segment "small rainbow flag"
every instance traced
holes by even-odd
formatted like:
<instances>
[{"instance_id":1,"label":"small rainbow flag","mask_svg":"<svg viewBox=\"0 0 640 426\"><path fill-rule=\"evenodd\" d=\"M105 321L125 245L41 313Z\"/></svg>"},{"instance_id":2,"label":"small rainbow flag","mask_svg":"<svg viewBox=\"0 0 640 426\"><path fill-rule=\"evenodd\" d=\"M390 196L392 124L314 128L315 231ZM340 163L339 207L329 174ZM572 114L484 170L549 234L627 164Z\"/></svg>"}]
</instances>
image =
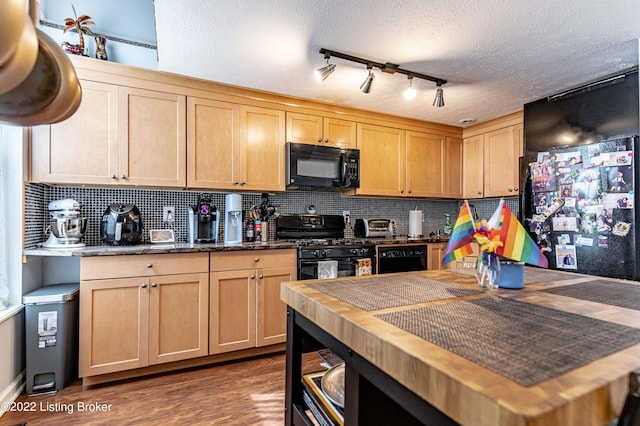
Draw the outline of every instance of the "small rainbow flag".
<instances>
[{"instance_id":1,"label":"small rainbow flag","mask_svg":"<svg viewBox=\"0 0 640 426\"><path fill-rule=\"evenodd\" d=\"M548 268L548 260L542 253L538 247L505 203L502 198L498 207L488 222L491 228L500 229L500 240L504 244L495 251L499 255L517 261L524 262L531 265L536 265L544 268Z\"/></svg>"},{"instance_id":2,"label":"small rainbow flag","mask_svg":"<svg viewBox=\"0 0 640 426\"><path fill-rule=\"evenodd\" d=\"M470 243L474 240L472 234L475 229L475 224L471 215L467 200L465 200L461 208L453 229L444 255L442 261L443 265L462 258L473 253Z\"/></svg>"}]
</instances>

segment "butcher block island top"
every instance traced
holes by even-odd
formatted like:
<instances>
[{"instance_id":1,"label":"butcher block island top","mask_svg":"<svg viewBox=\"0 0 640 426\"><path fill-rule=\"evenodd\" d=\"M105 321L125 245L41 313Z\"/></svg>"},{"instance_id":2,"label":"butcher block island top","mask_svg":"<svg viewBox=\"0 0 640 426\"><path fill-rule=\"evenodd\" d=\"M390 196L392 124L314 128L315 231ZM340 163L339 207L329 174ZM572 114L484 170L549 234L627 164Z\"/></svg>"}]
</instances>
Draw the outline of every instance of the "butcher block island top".
<instances>
[{"instance_id":1,"label":"butcher block island top","mask_svg":"<svg viewBox=\"0 0 640 426\"><path fill-rule=\"evenodd\" d=\"M519 290L503 289L480 292L474 276L453 270L428 271L282 283L281 298L290 308L290 314L301 316L356 354L414 393L418 398L458 423L468 425L605 425L619 415L628 391L629 373L640 369L640 283L525 267L525 287ZM345 425L349 416L349 377L347 373L345 408ZM296 344L288 342L288 351Z\"/></svg>"}]
</instances>

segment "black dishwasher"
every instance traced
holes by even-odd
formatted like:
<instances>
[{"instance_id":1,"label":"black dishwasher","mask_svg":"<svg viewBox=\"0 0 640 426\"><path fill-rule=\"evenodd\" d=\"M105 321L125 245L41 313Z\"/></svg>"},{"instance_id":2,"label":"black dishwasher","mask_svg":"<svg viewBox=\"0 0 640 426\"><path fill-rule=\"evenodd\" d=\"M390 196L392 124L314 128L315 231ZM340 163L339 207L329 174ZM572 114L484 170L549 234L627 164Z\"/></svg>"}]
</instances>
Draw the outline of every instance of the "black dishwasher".
<instances>
[{"instance_id":1,"label":"black dishwasher","mask_svg":"<svg viewBox=\"0 0 640 426\"><path fill-rule=\"evenodd\" d=\"M428 253L427 244L417 244L406 244L384 245L377 246L377 273L381 274L388 273L416 271L427 270L427 261Z\"/></svg>"}]
</instances>

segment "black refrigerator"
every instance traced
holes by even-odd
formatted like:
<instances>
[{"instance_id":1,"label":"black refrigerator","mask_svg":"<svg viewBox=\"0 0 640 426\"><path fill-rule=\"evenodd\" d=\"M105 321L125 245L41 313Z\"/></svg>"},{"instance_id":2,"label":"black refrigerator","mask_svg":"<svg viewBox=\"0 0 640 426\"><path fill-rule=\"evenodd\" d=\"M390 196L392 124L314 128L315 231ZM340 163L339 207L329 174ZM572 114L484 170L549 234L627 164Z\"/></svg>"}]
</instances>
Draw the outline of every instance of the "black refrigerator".
<instances>
[{"instance_id":1,"label":"black refrigerator","mask_svg":"<svg viewBox=\"0 0 640 426\"><path fill-rule=\"evenodd\" d=\"M639 280L640 276L636 252L639 242L638 219L635 210L640 200L637 193L640 183L638 175L638 136L631 136L541 152L527 164L525 189L521 215L525 226L549 260L549 268L554 269L610 277Z\"/></svg>"}]
</instances>

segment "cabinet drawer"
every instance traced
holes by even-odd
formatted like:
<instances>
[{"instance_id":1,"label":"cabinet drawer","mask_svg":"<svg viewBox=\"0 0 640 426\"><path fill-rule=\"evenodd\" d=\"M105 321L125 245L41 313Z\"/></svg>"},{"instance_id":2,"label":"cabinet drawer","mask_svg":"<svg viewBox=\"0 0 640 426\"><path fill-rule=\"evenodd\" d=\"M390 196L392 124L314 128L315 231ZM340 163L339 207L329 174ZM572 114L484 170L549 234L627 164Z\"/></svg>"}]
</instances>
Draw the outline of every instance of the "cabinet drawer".
<instances>
[{"instance_id":1,"label":"cabinet drawer","mask_svg":"<svg viewBox=\"0 0 640 426\"><path fill-rule=\"evenodd\" d=\"M296 249L283 249L281 250L258 250L249 252L242 251L211 253L211 271L243 270L246 269L271 268L278 267L295 267L297 258Z\"/></svg>"},{"instance_id":2,"label":"cabinet drawer","mask_svg":"<svg viewBox=\"0 0 640 426\"><path fill-rule=\"evenodd\" d=\"M193 273L206 273L209 269L209 253L180 253L178 254L138 255L108 256L87 257L81 259L80 275L82 280L117 278L162 275Z\"/></svg>"}]
</instances>

